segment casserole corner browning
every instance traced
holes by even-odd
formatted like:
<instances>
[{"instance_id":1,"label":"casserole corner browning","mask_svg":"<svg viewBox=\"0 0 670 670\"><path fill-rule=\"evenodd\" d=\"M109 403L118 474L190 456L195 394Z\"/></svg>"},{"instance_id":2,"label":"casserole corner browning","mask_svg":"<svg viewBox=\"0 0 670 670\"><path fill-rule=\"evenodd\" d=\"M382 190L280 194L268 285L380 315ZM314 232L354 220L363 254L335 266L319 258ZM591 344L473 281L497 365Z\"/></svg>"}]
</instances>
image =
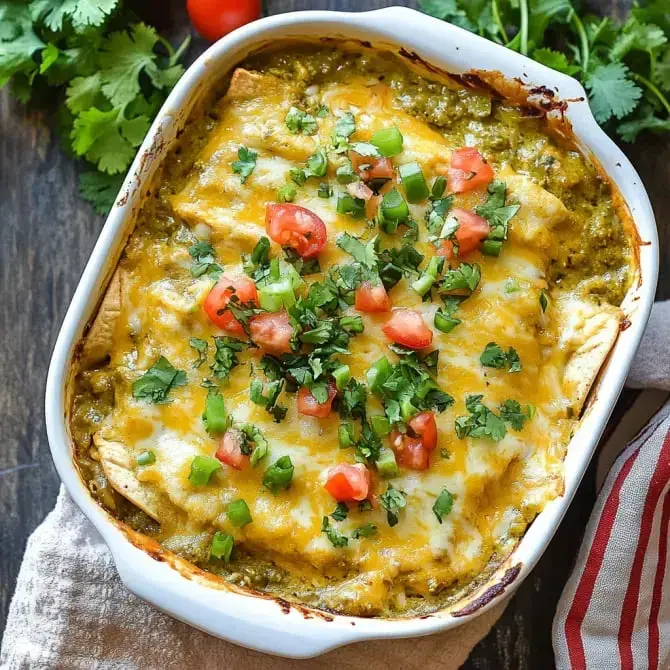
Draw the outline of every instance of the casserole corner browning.
<instances>
[{"instance_id":1,"label":"casserole corner browning","mask_svg":"<svg viewBox=\"0 0 670 670\"><path fill-rule=\"evenodd\" d=\"M288 49L256 55L234 71L224 97L197 112L162 167L81 349L71 423L79 466L97 498L120 519L182 557L237 584L324 609L364 616L404 616L431 612L457 602L503 563L536 514L562 491L562 460L591 386L616 339L623 316L619 304L630 283L633 249L607 179L564 137L557 137L542 119L500 97L407 67L395 57L368 49L295 45ZM295 216L295 206L306 209L289 236L275 230L270 212ZM333 483L338 472L346 473L346 493ZM317 219L328 233L321 243Z\"/></svg>"}]
</instances>

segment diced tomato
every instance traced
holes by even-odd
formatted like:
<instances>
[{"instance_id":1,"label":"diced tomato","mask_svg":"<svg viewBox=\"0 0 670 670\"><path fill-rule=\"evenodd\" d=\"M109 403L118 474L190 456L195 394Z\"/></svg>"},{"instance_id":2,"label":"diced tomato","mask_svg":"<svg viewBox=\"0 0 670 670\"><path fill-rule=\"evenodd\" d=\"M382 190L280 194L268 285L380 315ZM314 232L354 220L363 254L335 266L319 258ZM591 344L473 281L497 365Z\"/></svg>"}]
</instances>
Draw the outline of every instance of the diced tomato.
<instances>
[{"instance_id":1,"label":"diced tomato","mask_svg":"<svg viewBox=\"0 0 670 670\"><path fill-rule=\"evenodd\" d=\"M316 214L301 206L290 204L275 204L267 204L266 211L266 230L271 239L281 245L292 247L303 258L313 258L321 252L327 241L327 230L325 224Z\"/></svg>"},{"instance_id":2,"label":"diced tomato","mask_svg":"<svg viewBox=\"0 0 670 670\"><path fill-rule=\"evenodd\" d=\"M381 329L387 337L396 343L412 349L421 349L430 345L432 341L433 335L432 331L425 323L421 315L417 311L406 309L398 309L393 311L391 317Z\"/></svg>"},{"instance_id":3,"label":"diced tomato","mask_svg":"<svg viewBox=\"0 0 670 670\"><path fill-rule=\"evenodd\" d=\"M466 147L454 151L451 157L450 166L448 170L448 185L450 190L455 193L460 193L487 186L494 176L493 170L476 148Z\"/></svg>"},{"instance_id":4,"label":"diced tomato","mask_svg":"<svg viewBox=\"0 0 670 670\"><path fill-rule=\"evenodd\" d=\"M455 237L458 243L458 253L459 257L464 255L476 249L481 241L487 238L490 232L490 226L486 219L461 208L453 208L450 213L454 215L458 221L459 226L455 233ZM437 251L438 255L444 256L448 259L454 258L454 246L451 240L443 240L441 248Z\"/></svg>"},{"instance_id":5,"label":"diced tomato","mask_svg":"<svg viewBox=\"0 0 670 670\"><path fill-rule=\"evenodd\" d=\"M328 477L324 488L338 501L361 501L367 498L370 487L370 473L364 464L360 463L356 464L340 464L329 469L328 473Z\"/></svg>"},{"instance_id":6,"label":"diced tomato","mask_svg":"<svg viewBox=\"0 0 670 670\"><path fill-rule=\"evenodd\" d=\"M211 289L204 302L204 309L208 317L215 325L231 334L243 336L245 331L240 323L226 307L233 295L237 296L239 303L244 304L251 303L257 306L258 302L256 286L251 279L243 275L235 276L227 274L223 274L215 286Z\"/></svg>"},{"instance_id":7,"label":"diced tomato","mask_svg":"<svg viewBox=\"0 0 670 670\"><path fill-rule=\"evenodd\" d=\"M367 281L362 283L356 290L355 295L355 308L360 311L373 313L378 312L388 312L391 308L391 301L382 283L374 285Z\"/></svg>"},{"instance_id":8,"label":"diced tomato","mask_svg":"<svg viewBox=\"0 0 670 670\"><path fill-rule=\"evenodd\" d=\"M406 468L414 470L425 470L429 468L429 451L423 444L421 438L411 437L394 430L391 435L391 444L396 456L398 464Z\"/></svg>"},{"instance_id":9,"label":"diced tomato","mask_svg":"<svg viewBox=\"0 0 670 670\"><path fill-rule=\"evenodd\" d=\"M420 438L425 449L432 450L437 446L437 428L434 411L425 411L416 415L409 420L409 427Z\"/></svg>"},{"instance_id":10,"label":"diced tomato","mask_svg":"<svg viewBox=\"0 0 670 670\"><path fill-rule=\"evenodd\" d=\"M373 191L361 181L357 181L349 184L346 187L346 189L351 196L357 198L362 199L366 201L373 197Z\"/></svg>"},{"instance_id":11,"label":"diced tomato","mask_svg":"<svg viewBox=\"0 0 670 670\"><path fill-rule=\"evenodd\" d=\"M332 403L337 393L335 382L328 383L328 390L329 396L325 403L319 403L314 397L307 387L301 387L297 395L297 404L298 412L304 415L322 418L329 416L331 412Z\"/></svg>"},{"instance_id":12,"label":"diced tomato","mask_svg":"<svg viewBox=\"0 0 670 670\"><path fill-rule=\"evenodd\" d=\"M370 156L364 156L354 151L349 151L349 157L352 163L353 170L366 182L379 179L385 179L389 180L394 178L394 169L390 160L387 157L377 158Z\"/></svg>"},{"instance_id":13,"label":"diced tomato","mask_svg":"<svg viewBox=\"0 0 670 670\"><path fill-rule=\"evenodd\" d=\"M290 323L289 315L284 311L279 312L258 314L249 321L249 332L254 343L260 347L266 352L274 355L278 355L291 352L291 340L294 334L293 326Z\"/></svg>"},{"instance_id":14,"label":"diced tomato","mask_svg":"<svg viewBox=\"0 0 670 670\"><path fill-rule=\"evenodd\" d=\"M214 456L223 463L239 470L243 469L249 462L249 456L242 453L242 446L244 443L244 437L241 431L235 428L229 428L220 440L219 446Z\"/></svg>"}]
</instances>

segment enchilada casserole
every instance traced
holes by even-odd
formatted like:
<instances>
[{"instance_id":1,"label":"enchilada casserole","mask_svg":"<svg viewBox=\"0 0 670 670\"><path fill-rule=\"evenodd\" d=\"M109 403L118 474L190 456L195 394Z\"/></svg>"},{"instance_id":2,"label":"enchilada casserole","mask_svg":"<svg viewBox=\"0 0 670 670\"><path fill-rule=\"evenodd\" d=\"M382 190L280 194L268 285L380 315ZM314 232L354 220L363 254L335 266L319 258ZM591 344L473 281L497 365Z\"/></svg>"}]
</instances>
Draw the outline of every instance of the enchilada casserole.
<instances>
[{"instance_id":1,"label":"enchilada casserole","mask_svg":"<svg viewBox=\"0 0 670 670\"><path fill-rule=\"evenodd\" d=\"M635 259L632 228L609 180L575 147L564 124L552 124L540 108L411 64L393 54L350 45L293 45L251 57L230 74L219 96L198 106L154 179L103 300L78 352L70 423L78 466L96 500L125 524L158 541L165 548L234 584L327 610L355 615L396 617L432 613L472 592L511 552L534 517L563 490L563 459L593 380L616 339L623 317L619 306L633 278Z\"/></svg>"}]
</instances>

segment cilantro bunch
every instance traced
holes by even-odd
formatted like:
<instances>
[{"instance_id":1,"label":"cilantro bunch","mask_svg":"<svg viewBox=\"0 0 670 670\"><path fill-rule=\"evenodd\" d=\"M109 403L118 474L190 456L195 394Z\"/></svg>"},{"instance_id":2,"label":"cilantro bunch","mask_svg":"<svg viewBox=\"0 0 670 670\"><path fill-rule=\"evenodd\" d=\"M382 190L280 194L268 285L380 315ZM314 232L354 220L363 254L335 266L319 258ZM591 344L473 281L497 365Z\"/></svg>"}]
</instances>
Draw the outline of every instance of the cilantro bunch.
<instances>
[{"instance_id":1,"label":"cilantro bunch","mask_svg":"<svg viewBox=\"0 0 670 670\"><path fill-rule=\"evenodd\" d=\"M667 0L654 0L634 6L628 19L622 23L607 17L602 18L580 13L578 3L571 0L418 0L424 12L504 45L556 70L578 78L585 85L593 113L597 121L607 129L616 131L624 141L633 142L640 131L647 130L657 133L670 132L670 5Z\"/></svg>"},{"instance_id":2,"label":"cilantro bunch","mask_svg":"<svg viewBox=\"0 0 670 670\"><path fill-rule=\"evenodd\" d=\"M189 43L188 37L176 50L150 26L138 21L134 15L122 6L122 0L0 0L0 87L9 84L12 93L23 103L55 98L58 105L58 128L67 150L86 161L93 168L80 176L81 195L91 202L96 212L105 213L110 209L124 176L154 117L170 90L182 75L183 67L178 63Z\"/></svg>"}]
</instances>

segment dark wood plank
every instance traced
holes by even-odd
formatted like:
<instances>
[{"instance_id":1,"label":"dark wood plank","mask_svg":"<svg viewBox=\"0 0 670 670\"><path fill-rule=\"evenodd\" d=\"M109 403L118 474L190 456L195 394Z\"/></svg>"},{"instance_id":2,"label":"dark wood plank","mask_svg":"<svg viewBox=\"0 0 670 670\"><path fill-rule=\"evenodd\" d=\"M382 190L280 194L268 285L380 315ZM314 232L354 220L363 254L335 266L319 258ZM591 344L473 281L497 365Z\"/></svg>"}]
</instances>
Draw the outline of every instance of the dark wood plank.
<instances>
[{"instance_id":1,"label":"dark wood plank","mask_svg":"<svg viewBox=\"0 0 670 670\"><path fill-rule=\"evenodd\" d=\"M44 383L51 349L61 321L86 260L103 222L77 195L77 165L63 153L47 123L48 117L29 111L0 94L0 276L0 369L3 373L0 388L0 520L0 633L4 628L6 614L27 536L52 508L59 484L47 448L43 414ZM547 668L552 666L551 623L560 592L572 565L595 495L595 466L591 467L553 542L534 571L519 590L499 623L474 651L465 668L483 670L505 668ZM670 225L662 214L670 209L670 140L646 136L634 146L622 146L639 171L653 201L661 233L662 271L658 294L660 298L670 298ZM399 4L416 6L411 0L267 0L269 13L309 9L364 10ZM136 3L145 17L176 40L189 30L182 0L169 0L170 11L165 11L165 2ZM621 15L628 2L601 0L591 6ZM615 420L630 402L634 394L626 392L615 410ZM190 60L206 45L196 39L190 53Z\"/></svg>"}]
</instances>

